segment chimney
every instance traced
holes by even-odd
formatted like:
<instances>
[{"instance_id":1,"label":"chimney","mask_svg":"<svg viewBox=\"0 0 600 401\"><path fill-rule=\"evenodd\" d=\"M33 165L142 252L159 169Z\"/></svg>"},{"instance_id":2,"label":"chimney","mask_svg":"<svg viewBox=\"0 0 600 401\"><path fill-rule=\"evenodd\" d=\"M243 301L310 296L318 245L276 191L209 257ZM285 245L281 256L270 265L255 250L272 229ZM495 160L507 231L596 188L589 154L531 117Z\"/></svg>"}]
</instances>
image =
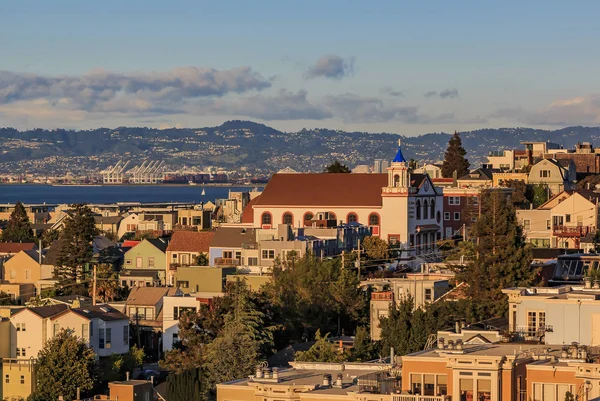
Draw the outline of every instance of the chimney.
<instances>
[{"instance_id":1,"label":"chimney","mask_svg":"<svg viewBox=\"0 0 600 401\"><path fill-rule=\"evenodd\" d=\"M330 386L331 384L331 375L329 374L323 374L323 380L322 385L325 386Z\"/></svg>"},{"instance_id":2,"label":"chimney","mask_svg":"<svg viewBox=\"0 0 600 401\"><path fill-rule=\"evenodd\" d=\"M444 349L444 347L445 339L443 338L438 338L437 343L438 349Z\"/></svg>"},{"instance_id":3,"label":"chimney","mask_svg":"<svg viewBox=\"0 0 600 401\"><path fill-rule=\"evenodd\" d=\"M263 377L263 372L261 364L256 366L255 374L255 378L260 379L264 378Z\"/></svg>"},{"instance_id":4,"label":"chimney","mask_svg":"<svg viewBox=\"0 0 600 401\"><path fill-rule=\"evenodd\" d=\"M338 373L336 377L336 387L343 387L343 375L342 373Z\"/></svg>"},{"instance_id":5,"label":"chimney","mask_svg":"<svg viewBox=\"0 0 600 401\"><path fill-rule=\"evenodd\" d=\"M458 320L456 321L455 322L455 333L457 334L461 334L461 324L459 320Z\"/></svg>"},{"instance_id":6,"label":"chimney","mask_svg":"<svg viewBox=\"0 0 600 401\"><path fill-rule=\"evenodd\" d=\"M275 366L272 370L272 379L274 379L278 381L279 381L279 373L278 368L275 368Z\"/></svg>"},{"instance_id":7,"label":"chimney","mask_svg":"<svg viewBox=\"0 0 600 401\"><path fill-rule=\"evenodd\" d=\"M128 370L126 373L126 381L129 381L130 377L130 373Z\"/></svg>"},{"instance_id":8,"label":"chimney","mask_svg":"<svg viewBox=\"0 0 600 401\"><path fill-rule=\"evenodd\" d=\"M395 351L394 347L391 347L390 350L390 362L391 364L395 364Z\"/></svg>"}]
</instances>

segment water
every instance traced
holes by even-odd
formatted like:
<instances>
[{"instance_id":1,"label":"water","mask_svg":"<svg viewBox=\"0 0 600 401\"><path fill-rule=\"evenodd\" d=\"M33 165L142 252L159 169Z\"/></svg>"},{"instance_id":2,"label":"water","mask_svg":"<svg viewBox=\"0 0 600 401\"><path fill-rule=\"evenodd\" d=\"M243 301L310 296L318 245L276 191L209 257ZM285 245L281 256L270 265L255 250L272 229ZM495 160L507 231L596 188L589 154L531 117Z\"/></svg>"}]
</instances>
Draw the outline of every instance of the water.
<instances>
[{"instance_id":1,"label":"water","mask_svg":"<svg viewBox=\"0 0 600 401\"><path fill-rule=\"evenodd\" d=\"M135 202L213 202L217 199L228 198L229 191L248 191L253 189L248 187L213 187L209 186L143 185L95 186L57 186L22 184L0 184L0 203L14 203L18 201L25 203L46 203L50 204ZM203 188L206 195L201 195Z\"/></svg>"}]
</instances>

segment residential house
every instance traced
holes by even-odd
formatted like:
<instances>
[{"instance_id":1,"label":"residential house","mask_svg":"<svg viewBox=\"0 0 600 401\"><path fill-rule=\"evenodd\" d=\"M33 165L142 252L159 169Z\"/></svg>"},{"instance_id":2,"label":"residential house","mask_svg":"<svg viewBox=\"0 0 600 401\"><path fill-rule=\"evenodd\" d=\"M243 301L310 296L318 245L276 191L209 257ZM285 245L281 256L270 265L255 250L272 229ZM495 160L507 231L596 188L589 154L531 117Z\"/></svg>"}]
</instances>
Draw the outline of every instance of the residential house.
<instances>
[{"instance_id":1,"label":"residential house","mask_svg":"<svg viewBox=\"0 0 600 401\"><path fill-rule=\"evenodd\" d=\"M443 229L442 214L442 192L433 185L430 177L425 174L411 173L399 147L386 174L277 174L273 175L261 195L252 200L247 207L252 209L242 215L242 223L250 224L255 228L269 229L281 224L287 224L295 228L300 227L321 226L334 227L344 223L359 223L369 227L373 235L381 237L392 244L415 249L419 252L429 252L435 248L436 241L441 239Z\"/></svg>"},{"instance_id":2,"label":"residential house","mask_svg":"<svg viewBox=\"0 0 600 401\"><path fill-rule=\"evenodd\" d=\"M144 212L139 214L139 218L137 224L137 232L148 232L159 233L159 235L168 234L173 230L177 223L177 211L155 211L151 212Z\"/></svg>"},{"instance_id":3,"label":"residential house","mask_svg":"<svg viewBox=\"0 0 600 401\"><path fill-rule=\"evenodd\" d=\"M511 181L520 181L526 184L528 183L529 174L524 172L494 172L492 178L493 179L492 186L494 187L505 186L505 183Z\"/></svg>"},{"instance_id":4,"label":"residential house","mask_svg":"<svg viewBox=\"0 0 600 401\"><path fill-rule=\"evenodd\" d=\"M517 217L523 228L527 241L537 247L554 248L582 248L588 250L593 247L593 238L598 227L599 215L598 202L600 198L600 194L586 190L568 191L561 192L536 209L522 210L516 210Z\"/></svg>"},{"instance_id":5,"label":"residential house","mask_svg":"<svg viewBox=\"0 0 600 401\"><path fill-rule=\"evenodd\" d=\"M24 207L27 213L29 220L32 224L39 223L45 223L51 220L52 216L55 214L55 210L58 205L54 204L23 204ZM0 220L9 220L11 215L15 208L15 204L0 204Z\"/></svg>"},{"instance_id":6,"label":"residential house","mask_svg":"<svg viewBox=\"0 0 600 401\"><path fill-rule=\"evenodd\" d=\"M458 178L457 183L459 187L482 188L488 188L492 186L493 182L493 176L494 170L490 169L482 168L473 170L464 176Z\"/></svg>"},{"instance_id":7,"label":"residential house","mask_svg":"<svg viewBox=\"0 0 600 401\"><path fill-rule=\"evenodd\" d=\"M15 255L21 251L30 251L38 249L36 243L32 242L0 242L0 256L11 256Z\"/></svg>"},{"instance_id":8,"label":"residential house","mask_svg":"<svg viewBox=\"0 0 600 401\"><path fill-rule=\"evenodd\" d=\"M564 152L556 153L544 153L542 157L547 158L553 158L557 160L572 160L574 163L578 179L591 174L600 174L600 148L594 148L591 142L581 142L576 145L575 149Z\"/></svg>"},{"instance_id":9,"label":"residential house","mask_svg":"<svg viewBox=\"0 0 600 401\"><path fill-rule=\"evenodd\" d=\"M488 169L495 169L503 171L513 171L521 169L529 164L528 154L526 150L508 149L507 150L495 151L490 151L487 157L487 161L482 164L482 167Z\"/></svg>"},{"instance_id":10,"label":"residential house","mask_svg":"<svg viewBox=\"0 0 600 401\"><path fill-rule=\"evenodd\" d=\"M51 318L67 310L68 305L56 305L28 308L24 308L19 310L10 317L11 323L11 358L24 359L35 358L42 349L46 341L50 339L54 334L51 322Z\"/></svg>"},{"instance_id":11,"label":"residential house","mask_svg":"<svg viewBox=\"0 0 600 401\"><path fill-rule=\"evenodd\" d=\"M102 233L106 232L111 234L118 238L119 227L120 223L123 218L120 216L111 216L95 215L94 218L95 223L95 227Z\"/></svg>"},{"instance_id":12,"label":"residential house","mask_svg":"<svg viewBox=\"0 0 600 401\"><path fill-rule=\"evenodd\" d=\"M442 162L436 162L438 163L426 164L414 170L414 173L425 174L429 175L430 178L435 179L442 178Z\"/></svg>"},{"instance_id":13,"label":"residential house","mask_svg":"<svg viewBox=\"0 0 600 401\"><path fill-rule=\"evenodd\" d=\"M199 231L211 228L212 219L211 218L212 211L201 207L192 207L190 208L182 208L177 210L177 221L176 228L190 228L196 231Z\"/></svg>"},{"instance_id":14,"label":"residential house","mask_svg":"<svg viewBox=\"0 0 600 401\"><path fill-rule=\"evenodd\" d=\"M531 167L528 180L529 184L538 185L543 185L547 186L551 195L555 195L563 191L571 189L576 179L576 170L574 162L571 160L541 159Z\"/></svg>"},{"instance_id":15,"label":"residential house","mask_svg":"<svg viewBox=\"0 0 600 401\"><path fill-rule=\"evenodd\" d=\"M3 278L0 282L0 291L6 292L22 303L39 294L44 287L43 280L51 279L53 274L53 266L47 264L41 254L38 250L21 251L9 259L1 265Z\"/></svg>"},{"instance_id":16,"label":"residential house","mask_svg":"<svg viewBox=\"0 0 600 401\"><path fill-rule=\"evenodd\" d=\"M134 327L133 338L138 347L143 347L147 355L158 358L162 349L161 341L161 337L163 317L163 301L164 297L184 295L178 288L168 287L134 287L131 291L124 305L124 312L129 318Z\"/></svg>"},{"instance_id":17,"label":"residential house","mask_svg":"<svg viewBox=\"0 0 600 401\"><path fill-rule=\"evenodd\" d=\"M161 238L156 239L145 239L133 248L126 251L124 255L124 262L123 269L120 273L120 280L123 286L133 287L137 286L160 285L165 283L165 277L167 264L166 259L166 253L169 243L167 239Z\"/></svg>"},{"instance_id":18,"label":"residential house","mask_svg":"<svg viewBox=\"0 0 600 401\"><path fill-rule=\"evenodd\" d=\"M215 293L223 291L227 276L232 275L236 273L236 267L232 266L219 266L215 267L201 266L183 266L178 268L175 274L175 286L179 288L183 293L204 292Z\"/></svg>"},{"instance_id":19,"label":"residential house","mask_svg":"<svg viewBox=\"0 0 600 401\"><path fill-rule=\"evenodd\" d=\"M361 282L361 287L375 289L376 291L371 293L370 310L370 316L371 338L374 340L379 340L381 335L381 329L379 325L381 317L388 317L390 306L399 303L404 297L412 296L415 308L418 308L430 303L434 302L450 290L450 286L449 282L454 276L453 274L435 273L410 273L400 278L395 278L373 279Z\"/></svg>"},{"instance_id":20,"label":"residential house","mask_svg":"<svg viewBox=\"0 0 600 401\"><path fill-rule=\"evenodd\" d=\"M210 249L210 245L214 235L213 231L202 231L198 232L188 231L175 231L172 236L166 251L166 260L167 268L165 274L167 283L172 285L174 276L177 270L178 266L182 266L197 265L196 259L200 254L204 254L208 258L208 254Z\"/></svg>"},{"instance_id":21,"label":"residential house","mask_svg":"<svg viewBox=\"0 0 600 401\"><path fill-rule=\"evenodd\" d=\"M210 305L215 297L221 297L223 294L220 290L216 292L200 292L168 296L163 296L163 302L162 341L163 353L172 349L174 344L176 344L179 340L178 334L180 330L178 326L180 317L187 312L197 312L201 310L202 305Z\"/></svg>"},{"instance_id":22,"label":"residential house","mask_svg":"<svg viewBox=\"0 0 600 401\"><path fill-rule=\"evenodd\" d=\"M482 189L478 187L469 187L465 188L455 187L443 187L443 207L444 233L444 238L451 238L457 236L464 236L467 230L477 219L479 208L479 200L481 195Z\"/></svg>"},{"instance_id":23,"label":"residential house","mask_svg":"<svg viewBox=\"0 0 600 401\"><path fill-rule=\"evenodd\" d=\"M125 381L110 382L108 385L109 389L109 395L107 400L130 401L147 401L154 400L155 396L153 387L153 383L146 380L129 380ZM94 400L100 400L103 398L94 398Z\"/></svg>"},{"instance_id":24,"label":"residential house","mask_svg":"<svg viewBox=\"0 0 600 401\"><path fill-rule=\"evenodd\" d=\"M140 217L139 213L128 212L123 215L118 227L117 234L118 239L122 239L126 234L130 233L132 234L138 231L138 225Z\"/></svg>"},{"instance_id":25,"label":"residential house","mask_svg":"<svg viewBox=\"0 0 600 401\"><path fill-rule=\"evenodd\" d=\"M3 358L0 367L0 376L2 379L0 383L0 399L8 401L19 401L27 399L36 389L36 378L35 373L36 363L34 359L23 359Z\"/></svg>"},{"instance_id":26,"label":"residential house","mask_svg":"<svg viewBox=\"0 0 600 401\"><path fill-rule=\"evenodd\" d=\"M257 255L256 231L253 229L221 227L216 229L210 244L209 253L209 266L237 266L246 264L251 265L254 263L254 259L248 259L256 257L256 265L258 265L258 260L257 256L246 256L245 254L249 252Z\"/></svg>"}]
</instances>

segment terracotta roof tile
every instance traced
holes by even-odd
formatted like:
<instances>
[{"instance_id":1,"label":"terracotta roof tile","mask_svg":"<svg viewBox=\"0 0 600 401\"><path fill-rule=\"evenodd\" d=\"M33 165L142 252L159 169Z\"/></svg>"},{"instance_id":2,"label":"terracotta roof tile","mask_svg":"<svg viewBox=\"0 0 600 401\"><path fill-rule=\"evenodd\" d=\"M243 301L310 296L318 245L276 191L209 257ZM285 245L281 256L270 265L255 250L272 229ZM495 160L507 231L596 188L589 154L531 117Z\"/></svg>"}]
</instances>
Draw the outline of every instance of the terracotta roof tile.
<instances>
[{"instance_id":1,"label":"terracotta roof tile","mask_svg":"<svg viewBox=\"0 0 600 401\"><path fill-rule=\"evenodd\" d=\"M209 253L209 248L215 232L209 231L202 231L198 232L188 231L175 231L172 236L167 251L179 251L202 252Z\"/></svg>"},{"instance_id":2,"label":"terracotta roof tile","mask_svg":"<svg viewBox=\"0 0 600 401\"><path fill-rule=\"evenodd\" d=\"M387 174L358 174L311 173L307 174L277 174L273 175L259 198L255 199L254 206L274 206L278 205L295 206L351 206L380 207L382 203L382 188L387 186Z\"/></svg>"},{"instance_id":3,"label":"terracotta roof tile","mask_svg":"<svg viewBox=\"0 0 600 401\"><path fill-rule=\"evenodd\" d=\"M125 240L122 244L121 246L124 248L132 248L139 244L142 241L129 240Z\"/></svg>"},{"instance_id":4,"label":"terracotta roof tile","mask_svg":"<svg viewBox=\"0 0 600 401\"><path fill-rule=\"evenodd\" d=\"M23 250L33 250L37 249L36 244L32 242L23 242L25 243L17 242L0 242L0 253L6 253L15 254Z\"/></svg>"}]
</instances>

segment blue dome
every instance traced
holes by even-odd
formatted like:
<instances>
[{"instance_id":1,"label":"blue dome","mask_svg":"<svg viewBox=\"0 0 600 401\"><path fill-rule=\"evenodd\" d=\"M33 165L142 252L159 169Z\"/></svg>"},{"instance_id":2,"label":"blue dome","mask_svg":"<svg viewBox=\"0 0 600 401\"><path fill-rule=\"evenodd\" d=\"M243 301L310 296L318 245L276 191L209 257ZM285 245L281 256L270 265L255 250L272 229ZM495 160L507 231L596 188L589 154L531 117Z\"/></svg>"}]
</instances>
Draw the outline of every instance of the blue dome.
<instances>
[{"instance_id":1,"label":"blue dome","mask_svg":"<svg viewBox=\"0 0 600 401\"><path fill-rule=\"evenodd\" d=\"M394 163L406 163L406 159L404 157L402 153L401 146L399 145L397 153L394 159L393 160Z\"/></svg>"}]
</instances>

